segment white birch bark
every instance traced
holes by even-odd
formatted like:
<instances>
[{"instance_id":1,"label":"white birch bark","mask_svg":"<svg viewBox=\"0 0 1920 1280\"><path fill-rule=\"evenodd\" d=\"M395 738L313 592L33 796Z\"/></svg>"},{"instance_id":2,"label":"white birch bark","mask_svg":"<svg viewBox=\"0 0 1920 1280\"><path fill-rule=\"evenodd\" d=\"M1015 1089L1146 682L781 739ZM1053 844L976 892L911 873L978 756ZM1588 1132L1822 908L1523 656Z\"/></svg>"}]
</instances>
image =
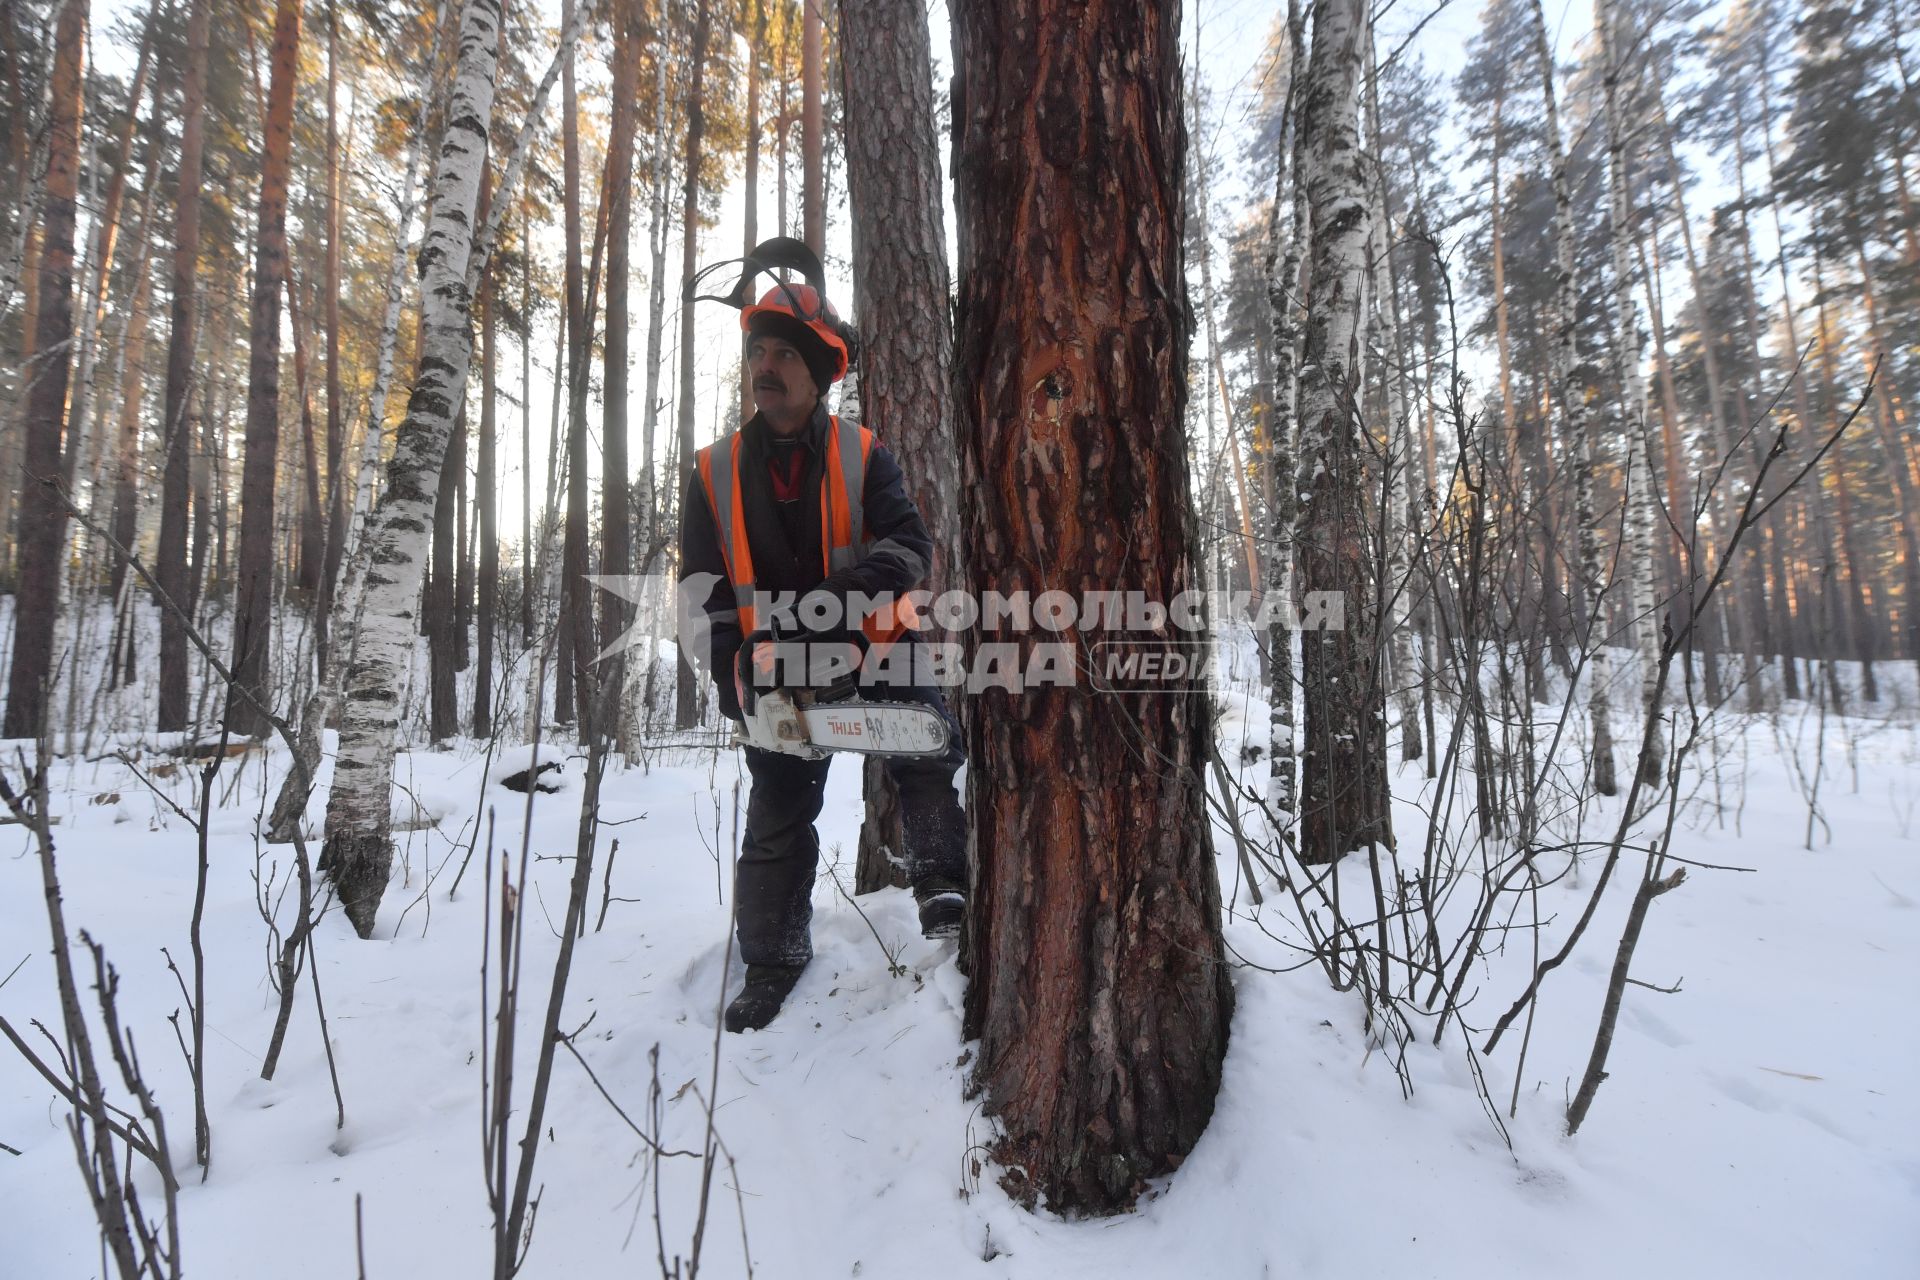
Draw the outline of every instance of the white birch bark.
<instances>
[{"instance_id":1,"label":"white birch bark","mask_svg":"<svg viewBox=\"0 0 1920 1280\"><path fill-rule=\"evenodd\" d=\"M1577 332L1578 290L1575 263L1575 235L1567 154L1559 125L1554 64L1541 0L1534 0L1536 52L1541 69L1554 198L1555 285L1554 330L1550 351L1555 398L1565 420L1568 444L1573 455L1578 563L1588 625L1585 647L1588 653L1588 703L1591 731L1590 777L1598 794L1611 795L1617 792L1610 707L1611 666L1605 621L1607 584L1601 555L1594 486L1594 452L1584 390L1574 375L1580 363Z\"/></svg>"},{"instance_id":2,"label":"white birch bark","mask_svg":"<svg viewBox=\"0 0 1920 1280\"><path fill-rule=\"evenodd\" d=\"M1309 229L1305 191L1298 172L1300 91L1306 75L1307 49L1300 0L1288 0L1289 70L1268 235L1267 283L1274 366L1269 467L1273 477L1274 500L1269 515L1273 548L1266 562L1266 597L1281 604L1269 628L1269 761L1267 805L1283 839L1292 842L1291 828L1297 814L1294 628L1292 624L1294 527L1298 509L1294 462L1297 431L1297 341L1301 303L1297 287ZM1294 168L1289 196L1289 164Z\"/></svg>"},{"instance_id":3,"label":"white birch bark","mask_svg":"<svg viewBox=\"0 0 1920 1280\"><path fill-rule=\"evenodd\" d=\"M429 89L439 57L437 50L430 58L419 84L419 103L404 176L375 369L345 544L349 549L331 605L327 630L332 639L326 669L318 672L314 692L304 706L298 737L299 764L289 771L276 798L268 826L269 841L290 842L303 815L313 775L320 761L323 729L337 714L344 691L344 678L354 653L368 557L366 530L385 434L385 417L394 368L399 326L405 298L410 242L417 201L419 163L425 137ZM436 29L445 21L444 3Z\"/></svg>"},{"instance_id":4,"label":"white birch bark","mask_svg":"<svg viewBox=\"0 0 1920 1280\"><path fill-rule=\"evenodd\" d=\"M1386 780L1384 686L1377 678L1379 661L1376 572L1368 544L1364 497L1367 481L1358 408L1358 368L1372 210L1360 128L1359 89L1369 28L1366 0L1316 0L1308 76L1301 100L1302 153L1299 180L1307 191L1312 233L1310 300L1303 329L1300 368L1297 480L1302 503L1295 549L1302 588L1342 593L1345 625L1302 637L1305 736L1301 753L1301 860L1323 864L1355 849L1392 844Z\"/></svg>"},{"instance_id":5,"label":"white birch bark","mask_svg":"<svg viewBox=\"0 0 1920 1280\"><path fill-rule=\"evenodd\" d=\"M474 252L473 223L491 124L499 46L500 0L466 0L458 43L458 63L432 183L433 212L419 256L423 294L420 366L387 472L387 483L369 523L365 613L347 675L338 757L327 809L326 859L347 915L361 937L370 936L392 862L390 799L402 688L413 639L423 561L441 469L455 419L464 400L472 348L470 267Z\"/></svg>"},{"instance_id":6,"label":"white birch bark","mask_svg":"<svg viewBox=\"0 0 1920 1280\"><path fill-rule=\"evenodd\" d=\"M1620 119L1620 71L1611 0L1595 0L1594 19L1599 38L1607 130L1607 205L1613 226L1613 319L1626 442L1626 525L1628 529L1634 647L1640 651L1640 700L1647 716L1657 718L1660 709L1654 703L1661 650L1661 624L1653 587L1653 468L1647 452L1647 376L1640 360L1640 321L1634 312L1632 280L1632 237L1628 223L1632 210L1626 172L1626 123ZM1657 726L1645 742L1640 768L1644 782L1659 783L1667 749Z\"/></svg>"},{"instance_id":7,"label":"white birch bark","mask_svg":"<svg viewBox=\"0 0 1920 1280\"><path fill-rule=\"evenodd\" d=\"M1621 119L1620 82L1622 69L1613 32L1614 10L1611 0L1595 0L1595 20L1602 55L1614 296L1615 357L1623 396L1623 422L1628 446L1627 497L1632 625L1639 657L1643 709L1651 719L1660 709L1653 704L1661 643L1654 584L1654 507L1647 421L1648 387L1639 347L1636 310L1632 294L1630 217L1625 122ZM1639 766L1644 781L1658 783L1664 755L1663 738L1657 727L1647 740Z\"/></svg>"}]
</instances>

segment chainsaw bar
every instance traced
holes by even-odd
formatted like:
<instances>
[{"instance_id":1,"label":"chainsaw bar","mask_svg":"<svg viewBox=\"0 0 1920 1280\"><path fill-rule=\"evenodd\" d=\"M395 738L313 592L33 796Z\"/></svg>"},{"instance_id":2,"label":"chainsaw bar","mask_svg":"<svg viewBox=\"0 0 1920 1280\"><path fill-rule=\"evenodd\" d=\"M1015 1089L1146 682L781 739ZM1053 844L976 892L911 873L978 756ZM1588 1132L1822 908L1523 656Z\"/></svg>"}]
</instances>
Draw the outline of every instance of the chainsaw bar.
<instances>
[{"instance_id":1,"label":"chainsaw bar","mask_svg":"<svg viewBox=\"0 0 1920 1280\"><path fill-rule=\"evenodd\" d=\"M801 712L811 746L824 749L896 757L940 757L947 751L949 734L947 723L932 707L913 703L864 703L856 700L802 707Z\"/></svg>"},{"instance_id":2,"label":"chainsaw bar","mask_svg":"<svg viewBox=\"0 0 1920 1280\"><path fill-rule=\"evenodd\" d=\"M809 696L798 702L785 690L775 690L754 699L735 744L819 760L830 750L889 757L936 758L946 754L949 726L935 709L918 703L871 703L851 699L816 704Z\"/></svg>"}]
</instances>

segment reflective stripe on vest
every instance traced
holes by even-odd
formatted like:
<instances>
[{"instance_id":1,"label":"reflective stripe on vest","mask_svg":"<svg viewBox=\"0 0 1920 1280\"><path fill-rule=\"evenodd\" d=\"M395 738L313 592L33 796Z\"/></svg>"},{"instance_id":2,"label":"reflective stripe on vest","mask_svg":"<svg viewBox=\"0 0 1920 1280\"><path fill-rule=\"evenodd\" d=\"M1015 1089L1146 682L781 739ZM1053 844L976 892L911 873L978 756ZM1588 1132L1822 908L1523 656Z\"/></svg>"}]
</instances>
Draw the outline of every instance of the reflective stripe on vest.
<instances>
[{"instance_id":1,"label":"reflective stripe on vest","mask_svg":"<svg viewBox=\"0 0 1920 1280\"><path fill-rule=\"evenodd\" d=\"M872 431L856 424L844 432L838 415L830 418L830 430L821 482L821 553L824 574L857 564L865 542L863 493L867 462L872 446ZM757 586L741 500L739 432L733 432L697 452L697 466L714 520L744 635L752 635L758 627L752 601ZM905 628L901 615L908 608L903 598L892 608L861 618L861 630L870 642L878 644L897 638Z\"/></svg>"}]
</instances>

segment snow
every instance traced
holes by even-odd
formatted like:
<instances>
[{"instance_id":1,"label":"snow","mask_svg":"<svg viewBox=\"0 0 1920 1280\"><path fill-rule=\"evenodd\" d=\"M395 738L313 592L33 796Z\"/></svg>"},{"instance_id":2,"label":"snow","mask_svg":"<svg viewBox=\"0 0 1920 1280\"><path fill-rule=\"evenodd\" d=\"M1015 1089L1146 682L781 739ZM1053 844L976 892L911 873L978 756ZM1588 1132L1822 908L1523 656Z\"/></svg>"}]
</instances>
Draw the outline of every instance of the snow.
<instances>
[{"instance_id":1,"label":"snow","mask_svg":"<svg viewBox=\"0 0 1920 1280\"><path fill-rule=\"evenodd\" d=\"M718 1041L716 1132L734 1162L714 1172L701 1274L767 1277L1541 1275L1901 1276L1920 1270L1920 1102L1911 1086L1920 1044L1910 989L1920 965L1914 771L1920 739L1910 713L1825 721L1821 818L1805 846L1818 722L1794 705L1776 721L1727 715L1717 744L1721 777L1690 788L1675 852L1748 872L1701 868L1652 907L1633 974L1676 995L1630 987L1602 1089L1580 1135L1564 1136L1563 1104L1583 1071L1638 860L1629 853L1580 949L1546 982L1509 1121L1520 1028L1479 1064L1511 1150L1483 1104L1457 1027L1407 1052L1410 1096L1361 1022L1362 1006L1287 945L1294 908L1282 892L1253 912L1226 838L1217 841L1238 1001L1217 1113L1195 1152L1130 1215L1076 1223L1019 1209L975 1161L992 1125L967 1094L954 945L919 939L910 897L894 890L849 904L824 867L815 894L815 958L783 1016L759 1034L715 1036L728 948L725 859L747 798L737 754L681 744L607 776L593 894L562 1021L608 1092L635 1121L646 1117L655 1046L666 1147L700 1148ZM283 751L253 752L222 770L206 931L212 1176L202 1185L192 1164L192 1093L165 1017L182 1002L159 948L185 962L195 851L194 833L116 760L58 761L52 777L67 918L102 942L122 975L121 1013L161 1098L180 1173L186 1274L209 1277L354 1275L354 1195L363 1196L368 1276L473 1277L491 1267L490 1215L482 1182L479 1060L487 850L465 847L492 814L495 846L517 863L530 798L497 785L533 752L468 743L401 754L397 775L436 822L406 833L373 942L358 942L336 909L319 926L317 952L348 1121L336 1132L325 1060L305 987L277 1079L256 1078L274 1015L253 878L257 862L284 878L290 850L254 844L256 815L286 766ZM564 1050L558 1057L534 1182L542 1191L527 1277L645 1274L656 1269L655 1194L642 1144ZM8 1279L96 1275L99 1253L58 1101L17 1056L0 1050L1 1168ZM585 759L567 742L540 750L564 769L565 789L533 796L518 1105L523 1107L571 865ZM27 960L0 992L0 1012L44 1049L28 1021L58 1019L37 862L20 827L0 827L0 974ZM1247 670L1220 723L1224 759L1259 791L1268 718ZM701 1196L698 1160L661 1163L659 1229L668 1258L689 1253ZM848 891L859 818L858 768L842 761L831 775L821 843ZM1532 949L1525 941L1490 956L1469 984L1471 1023L1484 1029L1523 987ZM1593 888L1596 857L1540 893L1553 947ZM1406 857L1425 827L1422 767L1397 765L1395 822ZM1365 860L1350 857L1339 873L1356 902L1371 895ZM612 840L619 840L605 929L593 931ZM195 770L160 780L188 812ZM1610 828L1616 810L1598 803L1588 829ZM157 1178L143 1171L143 1203L158 1205ZM318 822L331 756L308 818Z\"/></svg>"}]
</instances>

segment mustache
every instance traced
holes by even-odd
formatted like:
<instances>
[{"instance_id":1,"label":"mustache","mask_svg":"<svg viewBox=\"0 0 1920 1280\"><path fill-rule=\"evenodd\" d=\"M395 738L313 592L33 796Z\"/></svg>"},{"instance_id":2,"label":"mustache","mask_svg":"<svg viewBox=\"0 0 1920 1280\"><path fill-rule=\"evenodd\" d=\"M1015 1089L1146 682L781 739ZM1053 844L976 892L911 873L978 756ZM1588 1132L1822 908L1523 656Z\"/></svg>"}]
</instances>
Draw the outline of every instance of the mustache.
<instances>
[{"instance_id":1,"label":"mustache","mask_svg":"<svg viewBox=\"0 0 1920 1280\"><path fill-rule=\"evenodd\" d=\"M754 379L753 386L757 389L762 388L780 390L787 389L784 381L776 377L768 375Z\"/></svg>"}]
</instances>

